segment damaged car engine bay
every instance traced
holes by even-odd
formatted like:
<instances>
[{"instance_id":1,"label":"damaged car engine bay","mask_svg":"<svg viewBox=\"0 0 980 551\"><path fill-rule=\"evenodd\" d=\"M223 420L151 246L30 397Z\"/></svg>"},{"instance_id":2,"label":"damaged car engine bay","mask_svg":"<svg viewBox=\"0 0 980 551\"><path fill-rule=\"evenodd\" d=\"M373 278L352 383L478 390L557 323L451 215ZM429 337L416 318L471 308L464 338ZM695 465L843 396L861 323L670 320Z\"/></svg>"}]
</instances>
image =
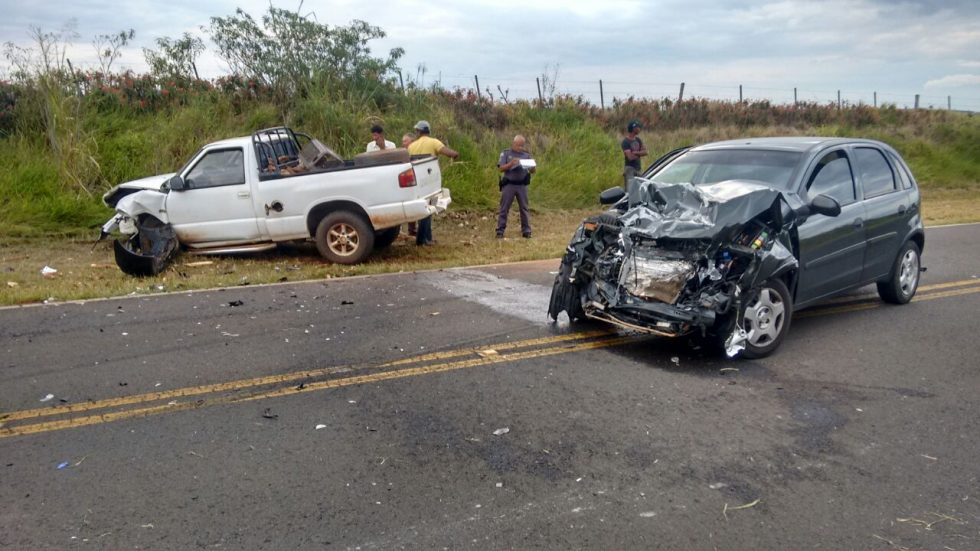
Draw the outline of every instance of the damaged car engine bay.
<instances>
[{"instance_id":1,"label":"damaged car engine bay","mask_svg":"<svg viewBox=\"0 0 980 551\"><path fill-rule=\"evenodd\" d=\"M586 220L576 232L566 252L552 294L549 314L554 320L564 310L571 320L591 318L632 330L671 337L693 334L722 334L727 355L738 355L749 332L766 332L776 320L767 317L788 315L782 300L763 309L749 311L750 320L744 319L746 302L757 300L757 284L798 268L792 249L793 214L780 192L766 186L745 182L726 182L707 187L688 184L664 184L637 179L629 195L621 198L614 210ZM778 338L773 334L761 338Z\"/></svg>"}]
</instances>

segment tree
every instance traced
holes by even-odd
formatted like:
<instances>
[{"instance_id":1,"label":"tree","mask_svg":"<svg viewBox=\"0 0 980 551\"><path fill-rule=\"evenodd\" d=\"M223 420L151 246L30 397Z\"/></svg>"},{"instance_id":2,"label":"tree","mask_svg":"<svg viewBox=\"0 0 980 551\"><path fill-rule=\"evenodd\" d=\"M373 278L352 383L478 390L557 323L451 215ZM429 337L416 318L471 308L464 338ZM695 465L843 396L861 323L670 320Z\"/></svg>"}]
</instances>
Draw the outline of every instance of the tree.
<instances>
[{"instance_id":1,"label":"tree","mask_svg":"<svg viewBox=\"0 0 980 551\"><path fill-rule=\"evenodd\" d=\"M200 79L196 66L196 60L205 48L203 41L199 38L185 32L181 38L173 39L166 37L155 39L159 50L154 50L147 48L143 49L144 56L152 74L163 77L175 78Z\"/></svg>"},{"instance_id":2,"label":"tree","mask_svg":"<svg viewBox=\"0 0 980 551\"><path fill-rule=\"evenodd\" d=\"M131 29L128 31L121 31L113 35L97 35L93 41L93 46L95 47L101 71L103 75L109 75L112 63L122 55L121 49L129 43L135 36L135 31Z\"/></svg>"},{"instance_id":3,"label":"tree","mask_svg":"<svg viewBox=\"0 0 980 551\"><path fill-rule=\"evenodd\" d=\"M347 26L333 27L317 22L314 14L304 15L270 6L268 12L261 17L261 24L240 8L230 17L211 17L209 33L219 50L219 54L237 74L257 80L273 88L279 98L284 100L292 94L304 95L315 80L323 78L342 81L360 78L375 80L393 80L397 60L405 53L401 48L392 49L387 58L372 57L368 41L386 36L384 30L357 19Z\"/></svg>"}]
</instances>

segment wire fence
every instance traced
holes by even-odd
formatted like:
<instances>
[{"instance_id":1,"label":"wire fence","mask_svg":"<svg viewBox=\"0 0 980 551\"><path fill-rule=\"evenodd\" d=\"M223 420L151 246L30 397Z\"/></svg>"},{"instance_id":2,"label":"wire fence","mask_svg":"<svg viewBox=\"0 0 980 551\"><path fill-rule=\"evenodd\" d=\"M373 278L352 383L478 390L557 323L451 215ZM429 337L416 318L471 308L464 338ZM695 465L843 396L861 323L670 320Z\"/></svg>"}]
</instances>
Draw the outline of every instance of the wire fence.
<instances>
[{"instance_id":1,"label":"wire fence","mask_svg":"<svg viewBox=\"0 0 980 551\"><path fill-rule=\"evenodd\" d=\"M614 101L630 98L661 98L682 99L700 98L725 101L768 101L774 104L790 105L801 102L845 106L866 105L878 107L886 104L904 108L941 109L980 113L980 96L958 96L909 92L902 93L872 90L836 89L817 90L788 86L784 88L738 85L727 86L693 83L672 83L651 81L591 80L559 80L547 83L549 77L507 77L472 75L439 75L430 83L449 89L459 88L479 90L480 95L490 95L494 100L545 99L556 93L581 97L592 104L602 107L611 106Z\"/></svg>"}]
</instances>

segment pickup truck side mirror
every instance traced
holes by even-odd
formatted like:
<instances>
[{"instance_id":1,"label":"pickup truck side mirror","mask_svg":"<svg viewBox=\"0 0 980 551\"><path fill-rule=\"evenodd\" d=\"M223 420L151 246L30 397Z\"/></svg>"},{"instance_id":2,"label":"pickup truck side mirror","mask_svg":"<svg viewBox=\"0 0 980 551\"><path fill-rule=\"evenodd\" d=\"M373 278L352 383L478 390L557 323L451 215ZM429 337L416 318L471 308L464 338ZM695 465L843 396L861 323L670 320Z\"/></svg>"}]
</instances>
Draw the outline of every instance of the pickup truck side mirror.
<instances>
[{"instance_id":1,"label":"pickup truck side mirror","mask_svg":"<svg viewBox=\"0 0 980 551\"><path fill-rule=\"evenodd\" d=\"M838 216L841 212L841 207L838 201L832 197L821 193L812 199L808 206L811 213L817 213L832 217Z\"/></svg>"},{"instance_id":2,"label":"pickup truck side mirror","mask_svg":"<svg viewBox=\"0 0 980 551\"><path fill-rule=\"evenodd\" d=\"M599 198L600 204L606 205L615 204L625 196L626 192L620 187L612 187L600 193Z\"/></svg>"},{"instance_id":3,"label":"pickup truck side mirror","mask_svg":"<svg viewBox=\"0 0 980 551\"><path fill-rule=\"evenodd\" d=\"M167 186L170 190L175 191L183 191L187 189L187 185L181 176L175 175L167 181Z\"/></svg>"}]
</instances>

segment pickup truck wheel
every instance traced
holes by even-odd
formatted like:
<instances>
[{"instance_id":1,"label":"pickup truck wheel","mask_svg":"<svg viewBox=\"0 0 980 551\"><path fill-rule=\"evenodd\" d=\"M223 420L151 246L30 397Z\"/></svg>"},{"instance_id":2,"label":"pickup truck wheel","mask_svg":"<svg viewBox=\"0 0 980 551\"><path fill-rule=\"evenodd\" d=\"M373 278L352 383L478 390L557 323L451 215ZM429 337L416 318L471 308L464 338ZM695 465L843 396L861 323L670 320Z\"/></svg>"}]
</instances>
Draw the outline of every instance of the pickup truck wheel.
<instances>
[{"instance_id":1,"label":"pickup truck wheel","mask_svg":"<svg viewBox=\"0 0 980 551\"><path fill-rule=\"evenodd\" d=\"M345 264L355 264L361 262L367 258L373 249L375 237L374 231L370 224L360 216L348 211L336 211L326 216L318 225L315 235L315 240L318 250L323 257L334 263Z\"/></svg>"},{"instance_id":2,"label":"pickup truck wheel","mask_svg":"<svg viewBox=\"0 0 980 551\"><path fill-rule=\"evenodd\" d=\"M388 247L395 241L399 234L400 230L400 226L395 226L395 227L375 232L374 250L380 250Z\"/></svg>"}]
</instances>

